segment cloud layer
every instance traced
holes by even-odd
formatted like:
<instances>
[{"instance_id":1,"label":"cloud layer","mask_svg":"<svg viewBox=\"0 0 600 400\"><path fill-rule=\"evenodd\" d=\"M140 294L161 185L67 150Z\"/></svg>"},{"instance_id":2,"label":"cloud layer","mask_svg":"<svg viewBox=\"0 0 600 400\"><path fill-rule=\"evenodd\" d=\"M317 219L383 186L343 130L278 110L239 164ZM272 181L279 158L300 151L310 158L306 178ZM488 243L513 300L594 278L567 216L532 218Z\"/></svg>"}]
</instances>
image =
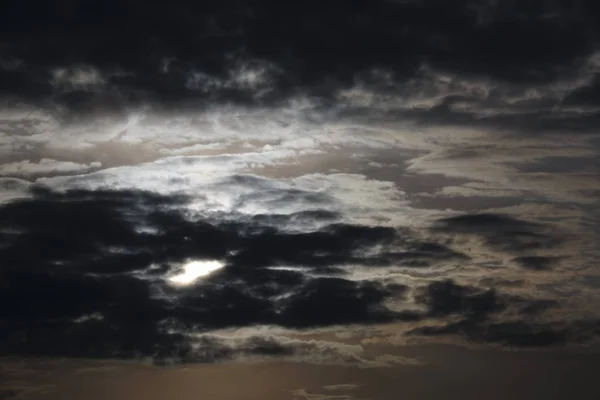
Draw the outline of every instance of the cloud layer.
<instances>
[{"instance_id":1,"label":"cloud layer","mask_svg":"<svg viewBox=\"0 0 600 400\"><path fill-rule=\"evenodd\" d=\"M387 361L364 355L362 346L335 341L296 338L297 333L358 335L363 329L375 335L368 340L450 340L524 347L540 347L588 343L597 339L600 219L600 142L596 130L600 114L599 6L593 1L502 2L437 0L279 3L274 1L207 1L197 4L176 0L167 7L130 0L95 4L10 2L0 19L0 353L105 357L152 357L159 363L274 358L378 367ZM167 279L193 261L217 263L223 267L187 286L172 286ZM231 338L218 332L239 330L249 333ZM376 335L388 329L398 329L383 339Z\"/></svg>"},{"instance_id":2,"label":"cloud layer","mask_svg":"<svg viewBox=\"0 0 600 400\"><path fill-rule=\"evenodd\" d=\"M181 211L192 200L187 196L164 195L141 191L100 191L74 190L60 193L38 188L29 199L11 202L0 208L3 265L0 315L3 353L16 353L102 357L154 357L158 360L217 361L243 356L301 356L318 344L252 335L230 343L209 335L216 330L253 327L259 325L299 329L392 323L421 324L434 320L447 325L415 327L409 334L434 335L460 334L472 340L527 346L539 346L565 343L571 336L578 342L594 338L599 323L581 318L572 328L548 322L508 322L500 313L508 309L536 317L555 303L523 298L444 280L408 281L388 269L417 270L425 267L442 274L445 262L468 262L468 258L442 244L419 239L419 234L408 229L338 223L334 213L297 213L275 218L253 218L243 222L210 222ZM513 229L532 229L537 225L505 217L483 214L440 220L444 230L486 232L503 235L496 225ZM167 277L188 260L219 260L225 267L186 287L171 286ZM301 224L303 218L323 220L320 228L297 232L281 229L279 225ZM521 251L522 242L491 240L490 245ZM365 271L362 279L355 279L357 268ZM336 353L344 346L331 344ZM388 273L376 274L383 267Z\"/></svg>"}]
</instances>

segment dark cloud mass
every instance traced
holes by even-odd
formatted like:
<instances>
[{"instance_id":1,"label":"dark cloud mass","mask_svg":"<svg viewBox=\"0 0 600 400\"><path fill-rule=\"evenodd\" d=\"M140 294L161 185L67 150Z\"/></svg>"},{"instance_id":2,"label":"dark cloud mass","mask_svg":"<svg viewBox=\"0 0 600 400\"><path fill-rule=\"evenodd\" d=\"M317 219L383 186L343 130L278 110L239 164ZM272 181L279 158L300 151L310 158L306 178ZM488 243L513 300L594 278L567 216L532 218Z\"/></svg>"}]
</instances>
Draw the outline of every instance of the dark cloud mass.
<instances>
[{"instance_id":1,"label":"dark cloud mass","mask_svg":"<svg viewBox=\"0 0 600 400\"><path fill-rule=\"evenodd\" d=\"M482 237L491 248L522 254L528 251L546 248L560 244L561 237L553 230L551 226L519 220L504 215L488 214L472 214L443 219L437 222L433 229L443 232L448 232ZM545 266L551 263L550 259L542 257L526 256L515 259L518 263L526 268L535 268L534 265L540 265Z\"/></svg>"},{"instance_id":2,"label":"dark cloud mass","mask_svg":"<svg viewBox=\"0 0 600 400\"><path fill-rule=\"evenodd\" d=\"M460 315L460 320L456 322L449 322L443 325L419 327L409 331L407 335L419 335L442 336L453 335L465 338L476 343L498 343L511 346L536 348L563 345L569 342L584 342L598 333L597 322L590 322L578 321L571 323L542 323L535 320L537 316L547 310L557 306L557 302L550 300L530 300L501 297L493 290L482 291L476 288L460 286L450 280L431 283L425 290L420 300L427 305L430 316L437 317L443 315L456 314ZM489 318L491 314L503 311L509 306L518 306L520 302L524 304L520 309L522 319L516 320L499 322Z\"/></svg>"},{"instance_id":3,"label":"dark cloud mass","mask_svg":"<svg viewBox=\"0 0 600 400\"><path fill-rule=\"evenodd\" d=\"M455 313L462 313L467 315L471 319L480 319L485 317L488 313L501 310L504 307L499 302L495 293L493 290L485 291L481 291L471 287L466 287L458 285L449 280L436 282L429 285L422 297L422 300L428 307L431 316L443 316Z\"/></svg>"},{"instance_id":4,"label":"dark cloud mass","mask_svg":"<svg viewBox=\"0 0 600 400\"><path fill-rule=\"evenodd\" d=\"M164 106L202 98L212 101L253 102L260 98L271 102L301 92L330 97L336 88L351 85L360 73L381 91L400 89L369 78L368 71L374 68L393 71L393 81L411 92L412 78L419 78L421 65L470 77L489 77L519 85L551 81L575 66L594 49L598 33L594 18L596 6L592 1L569 1L526 3L514 1L500 2L421 1L411 2L374 1L317 1L289 4L272 1L210 1L200 2L176 1L167 5L152 5L132 0L120 2L69 2L53 3L10 1L4 8L1 21L4 53L3 83L4 91L34 100L52 93L52 101L82 113L87 109L117 109L121 106L155 100ZM597 101L593 87L572 92L567 102L577 104L583 99ZM473 93L447 99L447 103L473 100ZM233 71L261 71L258 75L235 76ZM444 105L437 109L442 118ZM56 94L57 85L64 89Z\"/></svg>"},{"instance_id":5,"label":"dark cloud mass","mask_svg":"<svg viewBox=\"0 0 600 400\"><path fill-rule=\"evenodd\" d=\"M2 326L2 352L17 353L106 357L152 356L159 360L169 357L181 360L202 361L230 357L231 349L209 356L198 356L185 332L192 328L200 332L259 324L301 328L348 324L368 324L462 315L464 321L441 328L420 328L413 332L432 334L461 332L478 340L499 341L520 345L564 341L559 333L522 332L536 327L495 324L485 328L485 338L480 338L483 320L505 307L494 291L458 285L450 280L434 282L422 289L416 301L426 305L428 311L423 314L407 311L392 311L385 306L385 300L404 298L407 286L369 281L353 281L343 277L347 263L361 263L371 268L389 264L389 259L403 260L396 253L367 255L371 248L410 241L407 232L389 228L331 224L318 231L307 233L286 233L255 218L249 225L225 223L218 225L187 218L177 209L190 200L184 196L167 196L139 191L73 191L59 193L37 188L32 199L12 202L0 207L3 239L0 257L3 261L0 297L0 322ZM170 287L165 280L171 265L189 259L222 259L226 267L199 283L183 288ZM424 259L454 258L454 253L440 244L413 242L410 246ZM463 217L467 227L478 226L483 219L509 226L527 224L492 216ZM250 346L246 351L256 354L294 351L273 346ZM305 271L272 268L279 266L297 266ZM530 303L528 313L541 308L542 304Z\"/></svg>"},{"instance_id":6,"label":"dark cloud mass","mask_svg":"<svg viewBox=\"0 0 600 400\"><path fill-rule=\"evenodd\" d=\"M269 226L214 225L201 221L190 221L172 207L184 205L186 198L162 196L146 192L118 191L74 191L61 194L39 190L32 199L11 203L0 208L4 238L0 256L3 261L0 318L3 326L2 351L100 356L154 355L185 344L182 334L166 333L170 328L194 326L200 330L268 324L302 328L340 324L387 322L406 317L401 313L393 313L382 304L385 299L403 294L405 287L374 282L356 282L332 276L331 265L370 259L363 253L374 246L385 244L397 236L393 229L344 225L329 225L321 231L301 234L287 234ZM164 279L170 264L192 259L220 259L226 264L225 268L201 283L185 288L170 288ZM311 277L298 271L271 269L279 265L296 266L322 273L324 277ZM131 273L147 271L145 279ZM141 232L140 228L153 229L152 233Z\"/></svg>"},{"instance_id":7,"label":"dark cloud mass","mask_svg":"<svg viewBox=\"0 0 600 400\"><path fill-rule=\"evenodd\" d=\"M514 259L514 261L518 263L521 267L529 269L538 270L544 270L550 268L550 267L554 260L552 258L537 256L525 256Z\"/></svg>"}]
</instances>

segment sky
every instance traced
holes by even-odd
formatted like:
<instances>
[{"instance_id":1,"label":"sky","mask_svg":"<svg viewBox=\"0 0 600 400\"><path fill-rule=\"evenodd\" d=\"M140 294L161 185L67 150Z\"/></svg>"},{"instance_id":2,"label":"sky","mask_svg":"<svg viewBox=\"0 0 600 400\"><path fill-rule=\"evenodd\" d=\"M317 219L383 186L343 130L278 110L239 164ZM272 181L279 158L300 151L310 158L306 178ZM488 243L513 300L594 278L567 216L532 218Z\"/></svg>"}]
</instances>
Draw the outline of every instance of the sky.
<instances>
[{"instance_id":1,"label":"sky","mask_svg":"<svg viewBox=\"0 0 600 400\"><path fill-rule=\"evenodd\" d=\"M590 0L313 0L301 1L245 0L145 2L140 0L9 0L0 5L0 362L5 379L0 398L67 399L95 396L118 399L199 397L316 400L396 399L474 398L502 386L491 398L597 399L600 388L589 371L600 359L600 248L600 3ZM226 387L227 375L240 381L239 387Z\"/></svg>"}]
</instances>

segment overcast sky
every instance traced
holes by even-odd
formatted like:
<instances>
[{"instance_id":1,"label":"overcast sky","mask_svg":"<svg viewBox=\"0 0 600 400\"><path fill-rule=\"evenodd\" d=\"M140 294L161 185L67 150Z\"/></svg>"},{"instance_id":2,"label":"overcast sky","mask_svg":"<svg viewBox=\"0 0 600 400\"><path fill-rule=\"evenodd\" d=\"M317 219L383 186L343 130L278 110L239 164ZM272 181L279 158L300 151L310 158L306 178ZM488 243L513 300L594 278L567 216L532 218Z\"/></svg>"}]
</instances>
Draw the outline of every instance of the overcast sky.
<instances>
[{"instance_id":1,"label":"overcast sky","mask_svg":"<svg viewBox=\"0 0 600 400\"><path fill-rule=\"evenodd\" d=\"M375 389L390 370L408 382L418 368L432 368L444 383L466 348L472 350L469 373L492 378L496 361L506 382L525 374L506 365L554 363L560 376L564 357L580 354L571 363L582 369L592 361L600 334L600 104L600 3L592 0L338 0L278 1L272 0L168 1L18 0L0 7L0 356L126 360L163 366L207 364L198 374L210 374L212 367L245 368L251 363L281 363L307 375L278 397L302 400L399 399L391 381ZM546 398L565 398L576 386L579 398L598 398L600 389L574 372ZM318 368L343 368L356 382L320 382ZM37 384L9 386L6 396L42 396ZM461 387L455 398L474 398L479 389ZM439 393L412 391L407 398L437 398ZM440 372L431 366L430 346L444 366ZM480 371L471 366L486 360L493 364ZM532 395L516 386L510 397Z\"/></svg>"}]
</instances>

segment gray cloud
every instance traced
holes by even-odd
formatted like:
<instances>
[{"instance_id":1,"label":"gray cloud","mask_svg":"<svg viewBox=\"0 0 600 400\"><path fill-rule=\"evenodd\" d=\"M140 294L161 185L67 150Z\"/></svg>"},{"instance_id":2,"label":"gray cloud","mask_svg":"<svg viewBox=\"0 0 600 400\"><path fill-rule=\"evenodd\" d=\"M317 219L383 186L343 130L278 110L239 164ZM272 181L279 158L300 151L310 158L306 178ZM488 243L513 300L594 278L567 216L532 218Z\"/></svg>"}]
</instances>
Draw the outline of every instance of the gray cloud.
<instances>
[{"instance_id":1,"label":"gray cloud","mask_svg":"<svg viewBox=\"0 0 600 400\"><path fill-rule=\"evenodd\" d=\"M39 175L57 175L83 173L96 169L99 169L103 166L98 162L93 162L89 164L81 164L65 161L59 161L46 158L42 158L39 162L33 163L27 160L23 161L5 164L0 166L0 176L23 177L29 177Z\"/></svg>"}]
</instances>

